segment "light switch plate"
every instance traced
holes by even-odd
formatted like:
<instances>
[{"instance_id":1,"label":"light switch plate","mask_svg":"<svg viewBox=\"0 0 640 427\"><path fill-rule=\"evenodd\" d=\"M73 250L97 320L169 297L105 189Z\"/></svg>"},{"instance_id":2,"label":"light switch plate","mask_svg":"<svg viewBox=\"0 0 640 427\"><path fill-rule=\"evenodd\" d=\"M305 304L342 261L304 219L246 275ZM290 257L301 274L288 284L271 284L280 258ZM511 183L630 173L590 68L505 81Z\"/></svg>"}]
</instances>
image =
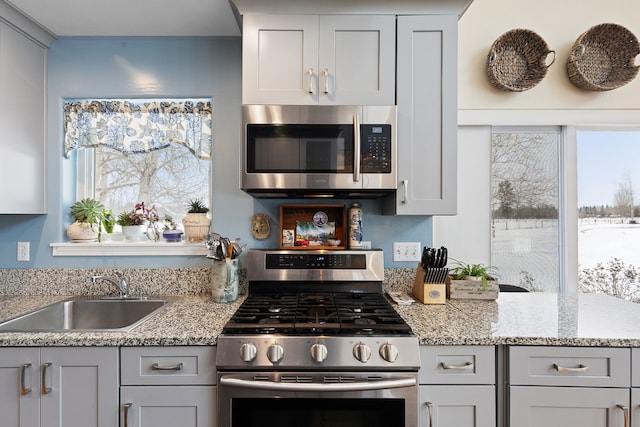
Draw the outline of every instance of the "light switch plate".
<instances>
[{"instance_id":1,"label":"light switch plate","mask_svg":"<svg viewBox=\"0 0 640 427\"><path fill-rule=\"evenodd\" d=\"M17 242L17 261L26 262L28 262L30 258L30 242Z\"/></svg>"},{"instance_id":2,"label":"light switch plate","mask_svg":"<svg viewBox=\"0 0 640 427\"><path fill-rule=\"evenodd\" d=\"M412 261L419 262L421 259L421 242L393 242L393 261Z\"/></svg>"}]
</instances>

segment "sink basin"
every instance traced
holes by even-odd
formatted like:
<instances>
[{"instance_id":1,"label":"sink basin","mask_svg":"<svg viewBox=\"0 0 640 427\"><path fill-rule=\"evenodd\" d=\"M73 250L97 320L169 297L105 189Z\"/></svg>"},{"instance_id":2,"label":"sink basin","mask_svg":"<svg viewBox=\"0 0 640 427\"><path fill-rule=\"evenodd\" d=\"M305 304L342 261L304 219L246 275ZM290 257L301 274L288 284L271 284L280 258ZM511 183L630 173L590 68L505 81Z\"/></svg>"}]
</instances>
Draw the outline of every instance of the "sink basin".
<instances>
[{"instance_id":1,"label":"sink basin","mask_svg":"<svg viewBox=\"0 0 640 427\"><path fill-rule=\"evenodd\" d=\"M31 332L46 331L50 332L57 331L129 331L153 315L169 301L154 299L76 299L55 303L38 310L4 322L0 324L0 331L20 331Z\"/></svg>"}]
</instances>

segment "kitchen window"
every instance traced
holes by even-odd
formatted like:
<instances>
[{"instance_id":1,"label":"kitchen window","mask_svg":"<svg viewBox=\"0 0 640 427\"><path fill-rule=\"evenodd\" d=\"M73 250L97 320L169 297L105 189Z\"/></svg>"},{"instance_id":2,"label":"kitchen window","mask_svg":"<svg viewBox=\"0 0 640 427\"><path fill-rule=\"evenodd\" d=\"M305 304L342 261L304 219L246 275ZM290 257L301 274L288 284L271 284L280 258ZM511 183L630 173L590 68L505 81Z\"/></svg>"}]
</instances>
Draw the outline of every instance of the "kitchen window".
<instances>
[{"instance_id":1,"label":"kitchen window","mask_svg":"<svg viewBox=\"0 0 640 427\"><path fill-rule=\"evenodd\" d=\"M491 146L491 263L496 267L501 283L523 287L531 291L558 292L560 280L560 256L559 208L560 186L559 169L560 151L563 139L561 128L493 128Z\"/></svg>"},{"instance_id":2,"label":"kitchen window","mask_svg":"<svg viewBox=\"0 0 640 427\"><path fill-rule=\"evenodd\" d=\"M98 200L116 216L122 212L131 211L137 202L144 202L147 207L155 206L161 219L169 216L179 225L190 200L201 199L210 207L211 193L211 170L212 116L211 99L145 99L119 100L70 100L65 103L65 153L68 158L75 152L77 170L76 199L93 198ZM112 241L120 241L117 226ZM117 246L110 242L114 255L118 254ZM53 244L55 256L57 248L61 244ZM99 252L104 255L106 244ZM139 255L150 255L146 252Z\"/></svg>"}]
</instances>

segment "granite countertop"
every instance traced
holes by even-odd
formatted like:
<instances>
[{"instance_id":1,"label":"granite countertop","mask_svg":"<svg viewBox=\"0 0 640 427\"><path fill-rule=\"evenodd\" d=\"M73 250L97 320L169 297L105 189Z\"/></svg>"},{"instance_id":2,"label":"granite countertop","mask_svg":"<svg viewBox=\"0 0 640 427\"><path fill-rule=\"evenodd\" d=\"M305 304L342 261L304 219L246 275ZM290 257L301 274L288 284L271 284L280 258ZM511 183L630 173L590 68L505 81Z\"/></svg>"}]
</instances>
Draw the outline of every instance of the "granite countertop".
<instances>
[{"instance_id":1,"label":"granite countertop","mask_svg":"<svg viewBox=\"0 0 640 427\"><path fill-rule=\"evenodd\" d=\"M419 338L421 345L546 345L640 347L640 305L606 296L593 294L565 295L541 293L501 293L497 301L475 301L449 300L445 305L425 305L417 302L409 306L393 305ZM167 307L131 331L127 332L38 332L34 333L0 332L0 346L132 346L181 345L214 345L224 325L243 300L228 304L215 303L207 296L177 296ZM61 300L71 298L68 296L5 296L0 299L0 320L5 320Z\"/></svg>"}]
</instances>

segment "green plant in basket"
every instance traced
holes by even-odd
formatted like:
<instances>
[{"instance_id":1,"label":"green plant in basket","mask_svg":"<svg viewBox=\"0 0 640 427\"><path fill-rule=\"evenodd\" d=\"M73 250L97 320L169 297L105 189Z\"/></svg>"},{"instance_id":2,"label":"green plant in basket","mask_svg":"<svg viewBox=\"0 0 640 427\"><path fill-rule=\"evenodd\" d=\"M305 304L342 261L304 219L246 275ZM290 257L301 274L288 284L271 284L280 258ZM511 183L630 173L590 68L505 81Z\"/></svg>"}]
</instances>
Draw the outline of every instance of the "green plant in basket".
<instances>
[{"instance_id":1,"label":"green plant in basket","mask_svg":"<svg viewBox=\"0 0 640 427\"><path fill-rule=\"evenodd\" d=\"M483 288L486 289L488 285L488 280L494 280L497 276L497 268L492 266L486 266L480 263L476 264L466 263L457 260L453 260L454 267L450 269L449 274L456 280L464 280L468 278L475 278L482 281Z\"/></svg>"}]
</instances>

